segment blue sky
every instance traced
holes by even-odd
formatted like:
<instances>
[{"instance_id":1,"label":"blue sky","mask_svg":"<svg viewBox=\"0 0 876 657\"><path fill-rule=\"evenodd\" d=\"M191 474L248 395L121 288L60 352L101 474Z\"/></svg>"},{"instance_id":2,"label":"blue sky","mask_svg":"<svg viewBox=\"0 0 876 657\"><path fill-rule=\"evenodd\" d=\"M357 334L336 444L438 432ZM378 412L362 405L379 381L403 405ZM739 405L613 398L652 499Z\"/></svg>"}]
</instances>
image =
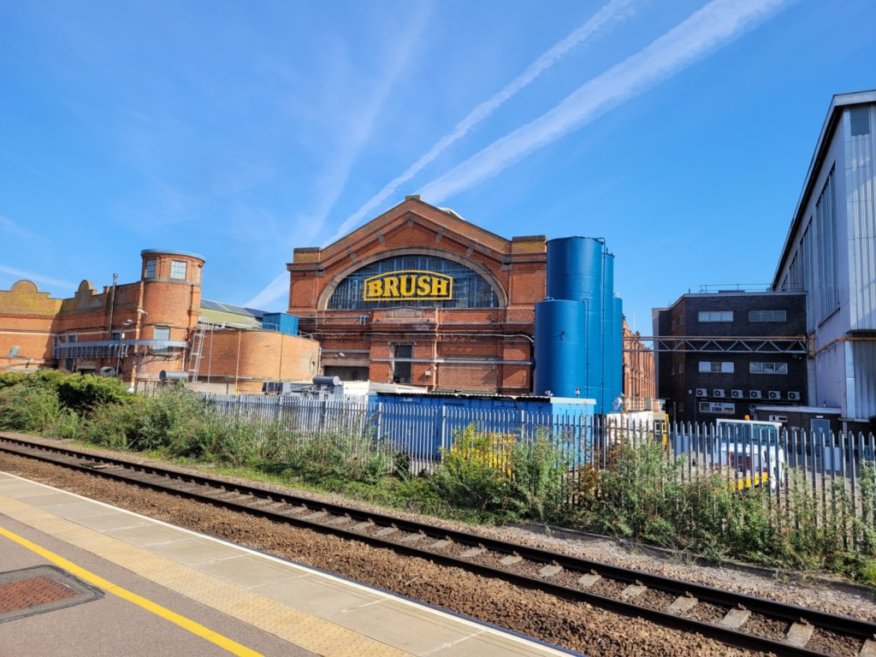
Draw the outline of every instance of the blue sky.
<instances>
[{"instance_id":1,"label":"blue sky","mask_svg":"<svg viewBox=\"0 0 876 657\"><path fill-rule=\"evenodd\" d=\"M0 8L0 289L26 277L56 296L69 297L84 277L99 286L138 279L141 248L188 250L205 256L204 298L284 311L292 248L325 245L414 193L500 235L603 236L616 256L616 290L634 327L650 335L650 311L706 284L769 284L831 95L876 87L876 4L870 0L600 0L480 0L262 1L253 3L152 0L148 2L4 2Z\"/></svg>"}]
</instances>

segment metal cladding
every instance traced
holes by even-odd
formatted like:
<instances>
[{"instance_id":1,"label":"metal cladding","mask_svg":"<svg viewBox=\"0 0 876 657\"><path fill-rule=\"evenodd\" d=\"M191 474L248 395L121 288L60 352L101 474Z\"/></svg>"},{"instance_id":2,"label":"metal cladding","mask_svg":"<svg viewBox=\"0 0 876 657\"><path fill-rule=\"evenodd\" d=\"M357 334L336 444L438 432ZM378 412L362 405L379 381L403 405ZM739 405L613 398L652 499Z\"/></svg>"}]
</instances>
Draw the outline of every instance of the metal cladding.
<instances>
[{"instance_id":1,"label":"metal cladding","mask_svg":"<svg viewBox=\"0 0 876 657\"><path fill-rule=\"evenodd\" d=\"M586 337L587 333L581 329L587 321L585 304L576 301L548 299L535 305L535 394L565 397L588 396L581 384L588 377L580 370L587 362L580 356L587 351Z\"/></svg>"},{"instance_id":2,"label":"metal cladding","mask_svg":"<svg viewBox=\"0 0 876 657\"><path fill-rule=\"evenodd\" d=\"M596 290L601 289L603 273L603 260L605 245L603 240L583 237L571 237L551 240L547 242L546 284L547 288L546 296L550 299L561 299L581 302L592 299Z\"/></svg>"},{"instance_id":3,"label":"metal cladding","mask_svg":"<svg viewBox=\"0 0 876 657\"><path fill-rule=\"evenodd\" d=\"M602 239L582 237L571 237L547 241L547 299L535 305L535 356L534 393L595 399L597 414L614 411L622 390L622 301L614 295L614 255L608 252Z\"/></svg>"}]
</instances>

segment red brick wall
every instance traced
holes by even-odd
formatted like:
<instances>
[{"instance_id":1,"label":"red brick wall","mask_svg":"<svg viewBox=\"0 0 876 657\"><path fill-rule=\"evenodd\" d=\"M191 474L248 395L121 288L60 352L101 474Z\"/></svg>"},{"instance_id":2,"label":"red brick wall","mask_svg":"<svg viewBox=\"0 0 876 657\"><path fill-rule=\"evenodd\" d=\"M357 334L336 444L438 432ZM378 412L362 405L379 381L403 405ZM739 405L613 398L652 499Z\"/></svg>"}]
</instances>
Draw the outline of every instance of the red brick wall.
<instances>
[{"instance_id":1,"label":"red brick wall","mask_svg":"<svg viewBox=\"0 0 876 657\"><path fill-rule=\"evenodd\" d=\"M458 389L522 394L531 389L531 337L533 333L534 303L545 298L546 245L544 236L518 237L510 241L412 197L327 248L296 249L291 263L289 312L299 316L301 330L321 340L327 353L323 364L343 366L343 359L331 354L348 350L368 350L371 380L391 381L390 345L395 343L414 344L414 358L432 361L412 363L412 383L435 389ZM371 262L402 253L428 254L458 260L495 282L502 307L495 309L418 309L406 315L382 309L370 311L325 310L333 290L344 277ZM475 360L470 364L439 362L456 356ZM359 314L367 316L364 325L358 321ZM507 359L524 362L501 363Z\"/></svg>"},{"instance_id":2,"label":"red brick wall","mask_svg":"<svg viewBox=\"0 0 876 657\"><path fill-rule=\"evenodd\" d=\"M206 332L203 348L203 355L199 369L199 380L207 382L236 382L238 391L260 391L262 382L271 381L311 382L319 364L319 343L309 339L268 331L218 330Z\"/></svg>"}]
</instances>

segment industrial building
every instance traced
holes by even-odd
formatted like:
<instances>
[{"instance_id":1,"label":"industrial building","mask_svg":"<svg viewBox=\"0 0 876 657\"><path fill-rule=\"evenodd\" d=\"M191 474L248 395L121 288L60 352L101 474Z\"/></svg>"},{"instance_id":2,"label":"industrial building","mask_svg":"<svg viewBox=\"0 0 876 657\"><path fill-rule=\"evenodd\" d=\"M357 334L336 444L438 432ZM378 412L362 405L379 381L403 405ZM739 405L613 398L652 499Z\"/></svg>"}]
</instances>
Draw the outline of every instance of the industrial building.
<instances>
[{"instance_id":1,"label":"industrial building","mask_svg":"<svg viewBox=\"0 0 876 657\"><path fill-rule=\"evenodd\" d=\"M781 253L772 284L775 291L804 291L807 296L806 332L811 342L811 357L808 362L808 405L819 407L838 408L844 422L860 424L876 421L876 90L834 96L830 104Z\"/></svg>"},{"instance_id":2,"label":"industrial building","mask_svg":"<svg viewBox=\"0 0 876 657\"><path fill-rule=\"evenodd\" d=\"M321 342L323 372L347 380L366 380L417 385L429 390L525 394L532 390L532 353L535 304L545 298L546 237L525 236L506 239L468 222L453 211L434 207L415 197L410 198L325 248L295 248L290 270L289 314L299 317L300 330Z\"/></svg>"},{"instance_id":3,"label":"industrial building","mask_svg":"<svg viewBox=\"0 0 876 657\"><path fill-rule=\"evenodd\" d=\"M667 409L679 420L704 420L758 413L754 406L763 406L760 416L811 418L811 428L826 423L845 429L871 429L876 423L876 137L876 90L833 96L819 137L769 290L761 293L685 294L669 308L654 310L659 395L668 399Z\"/></svg>"},{"instance_id":4,"label":"industrial building","mask_svg":"<svg viewBox=\"0 0 876 657\"><path fill-rule=\"evenodd\" d=\"M504 238L468 222L452 210L435 207L413 196L325 248L295 248L290 271L289 314L299 317L300 330L321 342L323 374L348 379L416 385L431 391L517 395L535 394L597 399L597 412L609 411L623 390L622 321L620 300L614 296L613 277L614 256L607 251L603 240L579 237L550 240L541 235ZM653 380L645 376L645 382L631 388L653 396ZM629 376L638 375L642 368L628 368Z\"/></svg>"},{"instance_id":5,"label":"industrial building","mask_svg":"<svg viewBox=\"0 0 876 657\"><path fill-rule=\"evenodd\" d=\"M168 380L197 380L235 391L260 391L264 381L278 379L309 381L318 370L319 344L293 334L285 319L201 300L201 288L204 259L196 254L150 249L141 252L141 277L137 282L120 284L116 281L97 292L89 281L83 281L72 299L55 299L29 281L18 281L7 291L0 291L0 371L26 371L44 367L122 377L134 389Z\"/></svg>"},{"instance_id":6,"label":"industrial building","mask_svg":"<svg viewBox=\"0 0 876 657\"><path fill-rule=\"evenodd\" d=\"M726 290L684 294L668 308L655 310L655 335L660 337L656 354L659 393L666 401L666 409L675 421L711 422L719 418L741 419L753 413L752 407L762 403L785 406L806 403L806 362L807 352L805 336L806 296L801 293L781 293Z\"/></svg>"},{"instance_id":7,"label":"industrial building","mask_svg":"<svg viewBox=\"0 0 876 657\"><path fill-rule=\"evenodd\" d=\"M176 251L143 250L139 281L107 286L99 293L85 280L72 299L54 299L27 280L0 294L0 369L49 367L119 376L135 388L165 380L184 380L215 391L259 392L267 382L274 390L289 382L310 382L316 374L353 381L414 386L431 392L595 398L597 413L617 410L625 401L628 407L651 407L655 396L650 354L639 341L628 354L623 351L623 319L613 283L614 259L602 239L577 237L548 240L542 235L505 238L470 223L452 210L434 207L413 196L325 248L295 248L291 264L288 313L274 313L201 299L203 257Z\"/></svg>"}]
</instances>

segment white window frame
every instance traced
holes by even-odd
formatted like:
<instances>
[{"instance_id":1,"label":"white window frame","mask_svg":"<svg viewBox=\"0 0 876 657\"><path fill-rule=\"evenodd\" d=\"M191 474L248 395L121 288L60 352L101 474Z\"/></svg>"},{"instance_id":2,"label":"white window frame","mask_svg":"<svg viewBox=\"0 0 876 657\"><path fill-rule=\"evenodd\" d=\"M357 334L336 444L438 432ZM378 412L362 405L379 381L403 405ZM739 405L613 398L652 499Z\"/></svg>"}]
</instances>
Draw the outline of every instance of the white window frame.
<instances>
[{"instance_id":1,"label":"white window frame","mask_svg":"<svg viewBox=\"0 0 876 657\"><path fill-rule=\"evenodd\" d=\"M706 413L722 414L731 415L736 413L736 404L732 402L698 402L698 408L699 412Z\"/></svg>"},{"instance_id":2,"label":"white window frame","mask_svg":"<svg viewBox=\"0 0 876 657\"><path fill-rule=\"evenodd\" d=\"M153 258L145 261L144 270L144 279L154 279L156 276L156 260Z\"/></svg>"},{"instance_id":3,"label":"white window frame","mask_svg":"<svg viewBox=\"0 0 876 657\"><path fill-rule=\"evenodd\" d=\"M157 325L153 327L153 340L170 340L170 326L162 325ZM161 333L163 336L158 335Z\"/></svg>"},{"instance_id":4,"label":"white window frame","mask_svg":"<svg viewBox=\"0 0 876 657\"><path fill-rule=\"evenodd\" d=\"M171 260L170 278L177 280L185 280L187 275L187 262L180 260Z\"/></svg>"},{"instance_id":5,"label":"white window frame","mask_svg":"<svg viewBox=\"0 0 876 657\"><path fill-rule=\"evenodd\" d=\"M766 322L787 322L787 312L784 310L778 310L764 309L762 310L750 310L748 313L749 322L755 323Z\"/></svg>"},{"instance_id":6,"label":"white window frame","mask_svg":"<svg viewBox=\"0 0 876 657\"><path fill-rule=\"evenodd\" d=\"M749 363L749 373L752 374L779 375L787 375L789 370L787 362L763 362L753 361Z\"/></svg>"},{"instance_id":7,"label":"white window frame","mask_svg":"<svg viewBox=\"0 0 876 657\"><path fill-rule=\"evenodd\" d=\"M702 323L705 322L732 322L734 318L733 311L720 310L716 311L698 311L698 321Z\"/></svg>"},{"instance_id":8,"label":"white window frame","mask_svg":"<svg viewBox=\"0 0 876 657\"><path fill-rule=\"evenodd\" d=\"M727 361L699 361L698 370L701 373L723 374L730 373L734 373L734 363Z\"/></svg>"}]
</instances>

